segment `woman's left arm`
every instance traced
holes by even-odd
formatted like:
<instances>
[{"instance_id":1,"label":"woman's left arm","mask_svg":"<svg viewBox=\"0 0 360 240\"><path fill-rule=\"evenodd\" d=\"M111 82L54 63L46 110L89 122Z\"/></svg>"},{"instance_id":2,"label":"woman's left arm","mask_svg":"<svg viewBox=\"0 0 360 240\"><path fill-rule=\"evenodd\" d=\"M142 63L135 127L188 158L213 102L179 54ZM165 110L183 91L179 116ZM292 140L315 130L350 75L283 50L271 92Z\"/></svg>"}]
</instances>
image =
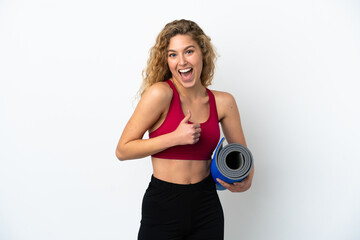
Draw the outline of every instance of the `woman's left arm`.
<instances>
[{"instance_id":1,"label":"woman's left arm","mask_svg":"<svg viewBox=\"0 0 360 240\"><path fill-rule=\"evenodd\" d=\"M239 111L236 102L234 98L231 94L224 92L217 91L213 91L216 99L216 103L218 114L219 120L221 124L222 130L226 139L228 143L239 143L246 146L244 134L242 129ZM219 179L217 179L219 183L232 192L243 192L249 189L251 185L254 173L254 166L249 175L244 179L240 182L236 182L232 184L227 183Z\"/></svg>"}]
</instances>

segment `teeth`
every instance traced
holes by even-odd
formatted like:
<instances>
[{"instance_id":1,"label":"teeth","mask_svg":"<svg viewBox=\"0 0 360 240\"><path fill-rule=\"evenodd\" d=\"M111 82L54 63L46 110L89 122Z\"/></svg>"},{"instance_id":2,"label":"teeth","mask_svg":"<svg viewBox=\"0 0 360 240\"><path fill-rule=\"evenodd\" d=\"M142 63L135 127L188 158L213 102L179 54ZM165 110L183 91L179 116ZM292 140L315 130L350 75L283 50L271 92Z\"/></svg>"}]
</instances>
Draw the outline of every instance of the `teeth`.
<instances>
[{"instance_id":1,"label":"teeth","mask_svg":"<svg viewBox=\"0 0 360 240\"><path fill-rule=\"evenodd\" d=\"M188 72L192 69L190 68L186 69L179 70L179 72L184 73Z\"/></svg>"}]
</instances>

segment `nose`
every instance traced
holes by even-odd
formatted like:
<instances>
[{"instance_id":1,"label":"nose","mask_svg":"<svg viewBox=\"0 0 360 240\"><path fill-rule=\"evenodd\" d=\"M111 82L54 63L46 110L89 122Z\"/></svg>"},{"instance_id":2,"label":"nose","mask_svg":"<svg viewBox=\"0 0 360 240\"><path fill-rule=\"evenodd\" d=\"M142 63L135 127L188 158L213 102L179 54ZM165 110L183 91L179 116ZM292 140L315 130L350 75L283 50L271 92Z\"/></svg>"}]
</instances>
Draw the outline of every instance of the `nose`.
<instances>
[{"instance_id":1,"label":"nose","mask_svg":"<svg viewBox=\"0 0 360 240\"><path fill-rule=\"evenodd\" d=\"M180 55L179 63L182 67L183 66L187 64L186 57L184 55Z\"/></svg>"}]
</instances>

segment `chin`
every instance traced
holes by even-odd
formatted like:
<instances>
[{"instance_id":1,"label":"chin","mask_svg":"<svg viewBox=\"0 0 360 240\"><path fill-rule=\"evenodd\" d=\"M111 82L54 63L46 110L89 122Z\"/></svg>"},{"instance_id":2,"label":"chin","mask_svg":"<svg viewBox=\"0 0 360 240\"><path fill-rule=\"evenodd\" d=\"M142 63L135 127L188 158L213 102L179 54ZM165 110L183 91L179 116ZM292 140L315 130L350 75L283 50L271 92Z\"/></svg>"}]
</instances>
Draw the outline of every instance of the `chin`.
<instances>
[{"instance_id":1,"label":"chin","mask_svg":"<svg viewBox=\"0 0 360 240\"><path fill-rule=\"evenodd\" d=\"M191 87L195 86L196 81L194 79L190 81L186 81L186 82L181 80L181 85L182 83L183 87L187 88L191 88Z\"/></svg>"},{"instance_id":2,"label":"chin","mask_svg":"<svg viewBox=\"0 0 360 240\"><path fill-rule=\"evenodd\" d=\"M180 84L185 88L191 88L195 86L197 82L195 77L192 78L192 79L185 81L180 77L182 76L180 76L176 78L172 78ZM201 82L200 78L198 81Z\"/></svg>"}]
</instances>

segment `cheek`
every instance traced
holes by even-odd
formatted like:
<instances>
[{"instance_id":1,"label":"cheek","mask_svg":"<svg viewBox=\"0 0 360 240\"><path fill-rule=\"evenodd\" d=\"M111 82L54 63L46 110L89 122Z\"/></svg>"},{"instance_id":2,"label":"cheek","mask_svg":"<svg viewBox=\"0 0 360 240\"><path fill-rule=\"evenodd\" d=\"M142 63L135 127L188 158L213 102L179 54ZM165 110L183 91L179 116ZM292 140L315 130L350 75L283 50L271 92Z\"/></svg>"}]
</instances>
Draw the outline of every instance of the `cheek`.
<instances>
[{"instance_id":1,"label":"cheek","mask_svg":"<svg viewBox=\"0 0 360 240\"><path fill-rule=\"evenodd\" d=\"M203 58L202 54L198 53L196 56L196 57L195 61L199 64L197 65L202 65L203 63Z\"/></svg>"},{"instance_id":2,"label":"cheek","mask_svg":"<svg viewBox=\"0 0 360 240\"><path fill-rule=\"evenodd\" d=\"M198 63L197 65L200 70L204 69L203 68L203 59L201 58L199 58Z\"/></svg>"},{"instance_id":3,"label":"cheek","mask_svg":"<svg viewBox=\"0 0 360 240\"><path fill-rule=\"evenodd\" d=\"M168 62L167 60L168 66L171 72L172 70L173 72L174 66L174 64L172 63L173 62L168 60Z\"/></svg>"}]
</instances>

